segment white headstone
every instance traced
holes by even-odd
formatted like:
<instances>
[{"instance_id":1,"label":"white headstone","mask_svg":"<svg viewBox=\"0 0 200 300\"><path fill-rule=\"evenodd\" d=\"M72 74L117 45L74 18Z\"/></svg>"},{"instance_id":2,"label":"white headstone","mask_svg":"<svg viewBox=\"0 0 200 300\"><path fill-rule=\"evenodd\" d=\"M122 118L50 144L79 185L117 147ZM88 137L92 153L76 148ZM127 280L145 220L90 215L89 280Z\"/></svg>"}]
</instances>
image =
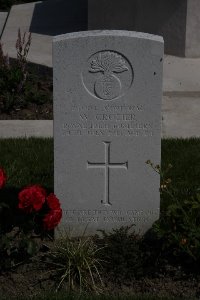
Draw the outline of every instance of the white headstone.
<instances>
[{"instance_id":1,"label":"white headstone","mask_svg":"<svg viewBox=\"0 0 200 300\"><path fill-rule=\"evenodd\" d=\"M87 232L93 232L97 229L110 230L117 227L134 224L137 231L145 232L159 216L159 208L160 200L159 189L160 177L145 162L149 160L156 164L160 164L161 148L161 114L162 80L163 41L161 37L142 33L123 31L90 31L63 35L55 37L53 43L54 95L54 159L55 193L61 202L63 210L62 226L72 228L77 234L82 232L87 225Z\"/></svg>"}]
</instances>

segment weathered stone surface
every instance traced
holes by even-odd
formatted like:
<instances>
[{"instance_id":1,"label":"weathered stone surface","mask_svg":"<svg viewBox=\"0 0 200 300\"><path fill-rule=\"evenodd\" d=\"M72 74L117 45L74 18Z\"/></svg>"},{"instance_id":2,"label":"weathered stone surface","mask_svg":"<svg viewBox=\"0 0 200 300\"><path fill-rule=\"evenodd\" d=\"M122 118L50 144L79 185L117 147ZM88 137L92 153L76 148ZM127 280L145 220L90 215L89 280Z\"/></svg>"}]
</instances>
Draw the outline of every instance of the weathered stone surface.
<instances>
[{"instance_id":1,"label":"weathered stone surface","mask_svg":"<svg viewBox=\"0 0 200 300\"><path fill-rule=\"evenodd\" d=\"M6 12L0 12L0 37L1 37L3 30L7 17L8 13Z\"/></svg>"},{"instance_id":2,"label":"weathered stone surface","mask_svg":"<svg viewBox=\"0 0 200 300\"><path fill-rule=\"evenodd\" d=\"M107 29L115 29L132 30L151 33L163 36L165 43L165 53L167 54L190 57L200 57L200 33L199 29L200 25L200 0L155 0L151 1L147 0L88 0L88 30Z\"/></svg>"},{"instance_id":3,"label":"weathered stone surface","mask_svg":"<svg viewBox=\"0 0 200 300\"><path fill-rule=\"evenodd\" d=\"M188 0L187 7L187 15L186 32L185 51L185 56L188 57L200 57L200 29L199 31L200 25L200 1L198 0Z\"/></svg>"},{"instance_id":4,"label":"weathered stone surface","mask_svg":"<svg viewBox=\"0 0 200 300\"><path fill-rule=\"evenodd\" d=\"M156 164L160 163L161 141L161 110L163 41L161 37L126 31L91 31L62 35L54 38L53 47L54 89L54 144L55 192L62 204L63 212L62 226L73 228L74 231L80 234L87 225L89 233L99 229L110 229L135 223L137 231L145 232L159 216L159 175L152 170L145 162L149 160Z\"/></svg>"},{"instance_id":5,"label":"weathered stone surface","mask_svg":"<svg viewBox=\"0 0 200 300\"><path fill-rule=\"evenodd\" d=\"M88 0L88 30L111 29L118 29L140 31L163 36L165 43L165 53L173 55L185 56L185 34L186 30L187 8L187 0L145 0Z\"/></svg>"}]
</instances>

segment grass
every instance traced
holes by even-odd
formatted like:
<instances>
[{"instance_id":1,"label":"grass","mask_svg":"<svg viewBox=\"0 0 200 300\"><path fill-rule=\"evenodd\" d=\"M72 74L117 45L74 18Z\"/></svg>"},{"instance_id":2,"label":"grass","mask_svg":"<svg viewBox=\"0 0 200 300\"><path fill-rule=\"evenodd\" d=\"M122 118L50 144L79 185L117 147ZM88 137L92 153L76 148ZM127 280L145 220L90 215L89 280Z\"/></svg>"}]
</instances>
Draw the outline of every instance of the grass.
<instances>
[{"instance_id":1,"label":"grass","mask_svg":"<svg viewBox=\"0 0 200 300\"><path fill-rule=\"evenodd\" d=\"M8 177L8 179L6 187L9 188L15 187L16 188L20 188L27 185L34 184L39 184L50 190L53 190L53 139L48 138L44 139L31 138L29 139L24 138L22 139L0 139L0 166L4 168Z\"/></svg>"},{"instance_id":2,"label":"grass","mask_svg":"<svg viewBox=\"0 0 200 300\"><path fill-rule=\"evenodd\" d=\"M162 139L162 169L165 169L170 162L173 166L169 174L173 182L178 184L177 189L180 185L181 187L186 186L192 188L196 188L200 187L200 181L199 183L200 175L200 139L196 138L189 139Z\"/></svg>"}]
</instances>

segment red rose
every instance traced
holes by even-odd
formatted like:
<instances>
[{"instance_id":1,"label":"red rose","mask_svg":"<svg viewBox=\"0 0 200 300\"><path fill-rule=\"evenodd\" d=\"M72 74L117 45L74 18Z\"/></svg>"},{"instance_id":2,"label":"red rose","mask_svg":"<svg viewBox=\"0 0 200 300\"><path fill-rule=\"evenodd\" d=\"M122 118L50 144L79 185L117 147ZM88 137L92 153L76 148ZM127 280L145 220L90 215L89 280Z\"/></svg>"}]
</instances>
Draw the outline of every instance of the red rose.
<instances>
[{"instance_id":1,"label":"red rose","mask_svg":"<svg viewBox=\"0 0 200 300\"><path fill-rule=\"evenodd\" d=\"M60 209L60 204L58 198L54 195L56 194L50 193L48 197L47 196L46 201L48 206L51 210L55 210Z\"/></svg>"},{"instance_id":2,"label":"red rose","mask_svg":"<svg viewBox=\"0 0 200 300\"><path fill-rule=\"evenodd\" d=\"M6 180L7 178L5 173L3 169L1 167L0 170L0 189L3 188L6 182Z\"/></svg>"},{"instance_id":3,"label":"red rose","mask_svg":"<svg viewBox=\"0 0 200 300\"><path fill-rule=\"evenodd\" d=\"M47 214L46 214L43 220L43 223L44 229L49 231L50 230L54 229L59 223L62 217L62 210L61 208L56 210L52 210Z\"/></svg>"},{"instance_id":4,"label":"red rose","mask_svg":"<svg viewBox=\"0 0 200 300\"><path fill-rule=\"evenodd\" d=\"M46 195L46 191L42 187L35 185L31 186L29 186L23 189L18 195L19 201L18 207L28 213L32 212L33 211L39 211L42 207L45 201Z\"/></svg>"}]
</instances>

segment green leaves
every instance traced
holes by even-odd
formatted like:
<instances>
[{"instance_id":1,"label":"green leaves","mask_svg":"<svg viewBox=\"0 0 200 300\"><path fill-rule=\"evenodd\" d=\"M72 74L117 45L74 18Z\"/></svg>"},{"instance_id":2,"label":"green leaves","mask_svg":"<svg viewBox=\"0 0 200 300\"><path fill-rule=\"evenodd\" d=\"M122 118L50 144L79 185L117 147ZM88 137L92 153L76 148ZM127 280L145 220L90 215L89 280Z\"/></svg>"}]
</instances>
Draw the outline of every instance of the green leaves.
<instances>
[{"instance_id":1,"label":"green leaves","mask_svg":"<svg viewBox=\"0 0 200 300\"><path fill-rule=\"evenodd\" d=\"M101 253L102 263L106 274L113 279L121 281L126 280L137 277L141 273L142 265L142 254L140 250L140 237L136 234L135 234L133 225L131 226L121 227L118 229L113 229L111 232L107 233L104 231L98 231L102 234L96 237L96 242L99 247L103 247Z\"/></svg>"},{"instance_id":2,"label":"green leaves","mask_svg":"<svg viewBox=\"0 0 200 300\"><path fill-rule=\"evenodd\" d=\"M178 259L183 264L190 262L190 266L197 261L200 261L200 198L198 193L195 195L191 195L184 199L180 200L178 197L172 196L170 203L161 214L160 220L159 220L154 224L153 229L159 239L162 239L162 248L165 253L170 253Z\"/></svg>"},{"instance_id":3,"label":"green leaves","mask_svg":"<svg viewBox=\"0 0 200 300\"><path fill-rule=\"evenodd\" d=\"M175 162L172 169L172 163L168 164L163 160L162 167L156 166L149 160L146 163L156 172L160 174L161 178L160 195L161 193L161 213L160 218L153 226L153 231L156 235L157 239L160 240L162 251L159 256L166 257L170 260L174 259L182 265L195 266L196 262L200 262L200 196L199 189L192 186L184 184L182 179L187 170L183 170L183 174L179 173L179 176L176 176L174 180L173 179L177 171L173 173L173 168L177 168ZM177 160L181 158L182 152L176 157ZM191 144L196 143L196 140L191 140ZM185 156L183 161L187 164ZM188 148L188 141L185 142ZM182 141L179 141L180 145L181 147ZM191 179L194 174L191 173ZM189 158L192 156L188 153ZM174 146L176 144L174 140ZM196 162L194 166L196 166Z\"/></svg>"},{"instance_id":4,"label":"green leaves","mask_svg":"<svg viewBox=\"0 0 200 300\"><path fill-rule=\"evenodd\" d=\"M0 230L0 255L3 259L0 260L0 272L3 271L8 270L14 267L15 267L34 255L38 252L38 245L36 241L29 235L24 233L15 227L14 232L6 233L2 233Z\"/></svg>"}]
</instances>

